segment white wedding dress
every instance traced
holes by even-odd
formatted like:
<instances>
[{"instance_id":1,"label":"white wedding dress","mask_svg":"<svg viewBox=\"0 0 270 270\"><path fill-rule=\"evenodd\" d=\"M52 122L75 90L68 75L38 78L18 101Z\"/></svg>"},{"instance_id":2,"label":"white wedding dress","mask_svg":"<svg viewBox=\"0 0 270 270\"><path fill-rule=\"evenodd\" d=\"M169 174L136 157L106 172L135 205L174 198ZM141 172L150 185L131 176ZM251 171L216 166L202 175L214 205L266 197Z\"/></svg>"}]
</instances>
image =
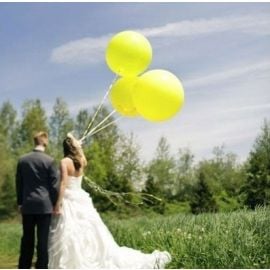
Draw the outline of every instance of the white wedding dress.
<instances>
[{"instance_id":1,"label":"white wedding dress","mask_svg":"<svg viewBox=\"0 0 270 270\"><path fill-rule=\"evenodd\" d=\"M156 250L149 254L124 246L119 246L115 241L112 235L96 210L88 193L81 188L82 176L77 177L69 176L67 188L66 187L62 203L61 215L53 217L51 225L49 240L49 268L54 269L64 269L107 268L164 268L166 264L171 261L171 255L166 251L162 251Z\"/></svg>"}]
</instances>

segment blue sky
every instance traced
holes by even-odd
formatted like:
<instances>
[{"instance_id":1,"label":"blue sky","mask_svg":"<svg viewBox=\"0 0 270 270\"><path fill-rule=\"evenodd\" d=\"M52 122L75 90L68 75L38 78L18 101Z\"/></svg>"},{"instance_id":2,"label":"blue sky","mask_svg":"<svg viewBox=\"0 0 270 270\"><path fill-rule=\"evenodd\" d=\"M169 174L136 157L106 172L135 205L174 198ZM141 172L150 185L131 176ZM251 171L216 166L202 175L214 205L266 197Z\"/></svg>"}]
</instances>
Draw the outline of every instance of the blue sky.
<instances>
[{"instance_id":1,"label":"blue sky","mask_svg":"<svg viewBox=\"0 0 270 270\"><path fill-rule=\"evenodd\" d=\"M235 152L241 159L245 159L261 126L263 119L270 116L270 3L88 3L0 3L0 104L6 100L10 100L18 110L26 99L40 98L49 115L56 97L63 97L69 105L72 114L76 114L79 109L90 108L100 101L114 76L106 65L104 58L106 45L112 35L120 31L129 29L138 31L147 36L153 46L153 60L149 69L160 68L169 70L181 79L185 89L186 101L183 110L171 120L163 123L151 123L141 119L122 118L118 125L124 133L134 132L141 147L141 156L147 160L152 157L160 136L166 136L174 154L181 147L189 147L198 159L210 157L214 146L224 144L227 151Z\"/></svg>"}]
</instances>

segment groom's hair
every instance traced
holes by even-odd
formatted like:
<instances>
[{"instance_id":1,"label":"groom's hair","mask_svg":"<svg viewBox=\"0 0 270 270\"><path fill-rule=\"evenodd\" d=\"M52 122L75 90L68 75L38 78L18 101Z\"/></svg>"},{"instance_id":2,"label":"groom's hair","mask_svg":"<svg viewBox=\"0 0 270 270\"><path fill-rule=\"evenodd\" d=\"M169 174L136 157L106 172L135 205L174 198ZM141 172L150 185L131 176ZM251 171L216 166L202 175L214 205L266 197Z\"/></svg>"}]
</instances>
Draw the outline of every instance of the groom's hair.
<instances>
[{"instance_id":1,"label":"groom's hair","mask_svg":"<svg viewBox=\"0 0 270 270\"><path fill-rule=\"evenodd\" d=\"M33 138L34 140L34 142L36 146L38 145L42 145L46 147L48 142L48 133L43 131L38 131L40 132L36 132Z\"/></svg>"}]
</instances>

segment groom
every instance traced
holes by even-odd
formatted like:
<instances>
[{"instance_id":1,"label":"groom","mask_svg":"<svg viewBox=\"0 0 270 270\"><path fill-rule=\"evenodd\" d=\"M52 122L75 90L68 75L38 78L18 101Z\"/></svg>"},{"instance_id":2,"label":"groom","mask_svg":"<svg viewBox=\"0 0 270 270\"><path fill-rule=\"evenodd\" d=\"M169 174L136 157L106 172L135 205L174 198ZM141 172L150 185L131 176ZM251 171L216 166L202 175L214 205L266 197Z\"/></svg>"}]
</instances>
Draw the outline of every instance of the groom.
<instances>
[{"instance_id":1,"label":"groom","mask_svg":"<svg viewBox=\"0 0 270 270\"><path fill-rule=\"evenodd\" d=\"M35 147L33 151L21 157L18 162L16 176L16 187L18 208L22 215L23 234L21 242L20 254L18 268L23 269L31 268L34 251L35 239L35 228L37 228L37 260L35 266L36 268L43 269L48 268L48 239L51 216L58 194L58 183L59 185L58 173L53 158L44 153L48 143L48 134L45 132L39 132L35 134L34 139Z\"/></svg>"}]
</instances>

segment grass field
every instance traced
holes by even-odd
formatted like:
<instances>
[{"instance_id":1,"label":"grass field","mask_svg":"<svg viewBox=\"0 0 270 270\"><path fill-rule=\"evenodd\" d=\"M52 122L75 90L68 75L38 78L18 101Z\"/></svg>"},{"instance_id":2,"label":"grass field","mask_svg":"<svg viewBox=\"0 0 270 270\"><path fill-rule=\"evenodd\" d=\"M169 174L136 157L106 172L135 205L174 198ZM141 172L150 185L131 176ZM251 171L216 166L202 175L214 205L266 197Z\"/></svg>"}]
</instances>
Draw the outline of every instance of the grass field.
<instances>
[{"instance_id":1,"label":"grass field","mask_svg":"<svg viewBox=\"0 0 270 270\"><path fill-rule=\"evenodd\" d=\"M172 254L173 260L167 267L170 268L270 268L270 208L260 208L255 211L248 211L244 210L230 213L206 214L195 216L187 214L181 214L163 217L143 217L126 220L111 219L104 217L105 222L113 234L119 245L123 245L149 252L153 251L154 249L167 250ZM16 268L21 230L20 224L16 223L0 223L0 230L1 239L0 244L0 268Z\"/></svg>"}]
</instances>

